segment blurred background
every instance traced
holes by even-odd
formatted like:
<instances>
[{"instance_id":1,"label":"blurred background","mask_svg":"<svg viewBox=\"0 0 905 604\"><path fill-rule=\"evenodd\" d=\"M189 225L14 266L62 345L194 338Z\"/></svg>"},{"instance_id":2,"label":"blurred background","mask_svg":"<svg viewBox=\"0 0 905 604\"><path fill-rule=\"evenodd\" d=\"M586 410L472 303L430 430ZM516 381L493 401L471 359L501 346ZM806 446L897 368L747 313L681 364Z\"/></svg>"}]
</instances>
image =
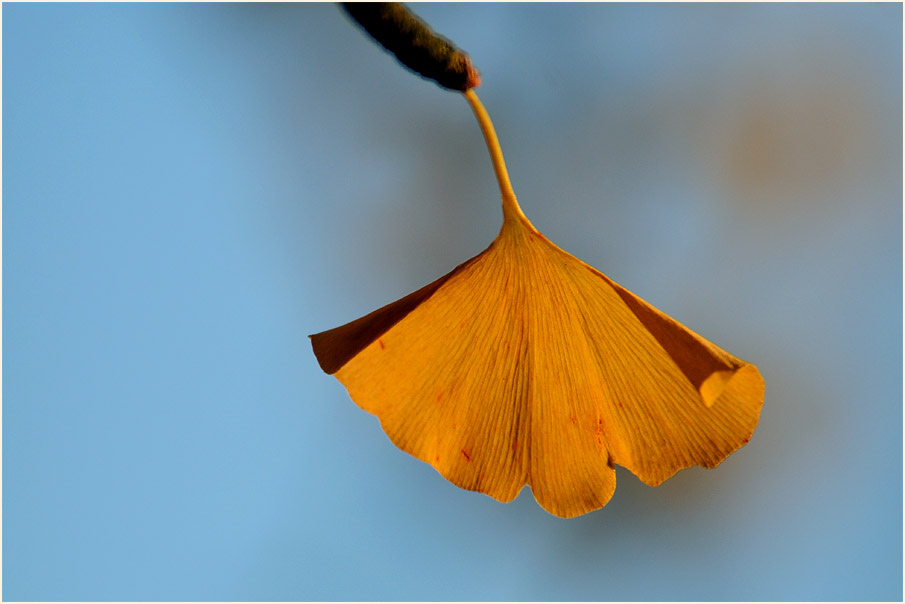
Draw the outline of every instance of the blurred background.
<instances>
[{"instance_id":1,"label":"blurred background","mask_svg":"<svg viewBox=\"0 0 905 604\"><path fill-rule=\"evenodd\" d=\"M551 240L727 350L758 365L768 385L762 419L751 443L713 471L693 468L652 489L620 467L616 495L605 509L568 521L540 510L527 488L511 505L459 489L389 443L375 418L355 407L338 381L320 372L306 336L350 321L425 284L487 247L501 223L498 191L479 130L464 99L402 69L330 4L6 4L3 8L3 598L7 600L800 600L902 600L902 7L898 4L415 4L416 12L470 53L484 78L480 93L496 124L522 209Z\"/></svg>"}]
</instances>

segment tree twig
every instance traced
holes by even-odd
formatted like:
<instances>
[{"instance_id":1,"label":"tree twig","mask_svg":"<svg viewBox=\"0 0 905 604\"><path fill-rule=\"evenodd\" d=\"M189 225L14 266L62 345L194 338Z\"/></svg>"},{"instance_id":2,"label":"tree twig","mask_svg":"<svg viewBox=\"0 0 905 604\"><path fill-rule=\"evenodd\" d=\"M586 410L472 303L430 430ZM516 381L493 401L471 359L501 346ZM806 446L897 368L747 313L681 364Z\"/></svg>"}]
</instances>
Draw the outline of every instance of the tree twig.
<instances>
[{"instance_id":1,"label":"tree twig","mask_svg":"<svg viewBox=\"0 0 905 604\"><path fill-rule=\"evenodd\" d=\"M480 75L473 65L468 55L447 39L435 33L426 23L407 8L403 3L393 2L381 3L358 2L354 3L342 3L342 7L363 29L387 50L396 56L403 65L426 78L434 80L442 87L463 92L480 84Z\"/></svg>"}]
</instances>

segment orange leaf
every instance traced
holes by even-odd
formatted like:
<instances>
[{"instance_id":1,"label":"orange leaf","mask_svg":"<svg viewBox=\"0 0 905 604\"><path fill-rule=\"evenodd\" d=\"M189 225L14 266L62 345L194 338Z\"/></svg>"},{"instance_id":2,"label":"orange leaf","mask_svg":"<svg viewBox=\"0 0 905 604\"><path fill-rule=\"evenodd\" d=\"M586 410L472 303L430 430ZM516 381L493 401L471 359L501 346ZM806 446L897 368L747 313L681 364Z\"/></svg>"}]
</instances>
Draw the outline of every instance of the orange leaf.
<instances>
[{"instance_id":1,"label":"orange leaf","mask_svg":"<svg viewBox=\"0 0 905 604\"><path fill-rule=\"evenodd\" d=\"M764 385L758 370L705 340L547 240L524 217L501 177L504 194L504 223L498 236L485 251L418 291L346 325L311 336L315 354L324 371L336 376L359 406L378 417L386 433L398 447L435 467L444 477L460 487L482 492L503 502L513 500L527 483L541 507L560 517L573 517L605 506L615 490L615 463L627 468L647 484L656 485L688 466L714 467L750 439L762 408ZM495 141L482 122L493 155ZM481 121L476 96L470 99Z\"/></svg>"}]
</instances>

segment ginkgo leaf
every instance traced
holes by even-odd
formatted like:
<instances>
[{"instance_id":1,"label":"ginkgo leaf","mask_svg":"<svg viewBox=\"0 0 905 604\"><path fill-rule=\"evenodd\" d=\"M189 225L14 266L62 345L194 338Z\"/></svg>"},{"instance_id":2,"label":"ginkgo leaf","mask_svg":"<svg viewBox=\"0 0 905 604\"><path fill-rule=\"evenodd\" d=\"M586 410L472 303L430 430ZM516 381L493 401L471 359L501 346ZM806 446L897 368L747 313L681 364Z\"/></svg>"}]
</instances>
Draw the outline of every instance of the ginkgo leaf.
<instances>
[{"instance_id":1,"label":"ginkgo leaf","mask_svg":"<svg viewBox=\"0 0 905 604\"><path fill-rule=\"evenodd\" d=\"M428 463L454 484L508 502L528 484L539 504L554 516L573 517L605 506L615 490L615 464L627 468L647 484L657 485L679 470L694 465L712 468L749 440L758 421L765 387L758 369L710 343L546 239L528 222L512 195L494 133L472 90L467 95L485 132L503 192L504 222L499 234L485 251L418 291L346 325L311 336L315 354L323 370L336 376L359 406L378 417L386 434L399 448Z\"/></svg>"}]
</instances>

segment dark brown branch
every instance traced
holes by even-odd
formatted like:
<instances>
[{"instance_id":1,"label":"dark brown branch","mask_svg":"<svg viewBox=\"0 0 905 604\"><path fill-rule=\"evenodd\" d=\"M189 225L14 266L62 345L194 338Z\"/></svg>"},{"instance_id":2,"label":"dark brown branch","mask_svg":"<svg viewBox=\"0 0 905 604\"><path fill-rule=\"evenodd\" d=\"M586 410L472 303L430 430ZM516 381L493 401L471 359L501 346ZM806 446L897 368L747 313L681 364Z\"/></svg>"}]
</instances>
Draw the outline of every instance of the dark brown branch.
<instances>
[{"instance_id":1,"label":"dark brown branch","mask_svg":"<svg viewBox=\"0 0 905 604\"><path fill-rule=\"evenodd\" d=\"M342 3L343 8L369 34L388 51L394 54L402 64L426 78L436 81L440 86L457 91L464 91L480 85L480 76L466 53L459 49L448 40L432 31L428 25L413 13L402 3Z\"/></svg>"}]
</instances>

